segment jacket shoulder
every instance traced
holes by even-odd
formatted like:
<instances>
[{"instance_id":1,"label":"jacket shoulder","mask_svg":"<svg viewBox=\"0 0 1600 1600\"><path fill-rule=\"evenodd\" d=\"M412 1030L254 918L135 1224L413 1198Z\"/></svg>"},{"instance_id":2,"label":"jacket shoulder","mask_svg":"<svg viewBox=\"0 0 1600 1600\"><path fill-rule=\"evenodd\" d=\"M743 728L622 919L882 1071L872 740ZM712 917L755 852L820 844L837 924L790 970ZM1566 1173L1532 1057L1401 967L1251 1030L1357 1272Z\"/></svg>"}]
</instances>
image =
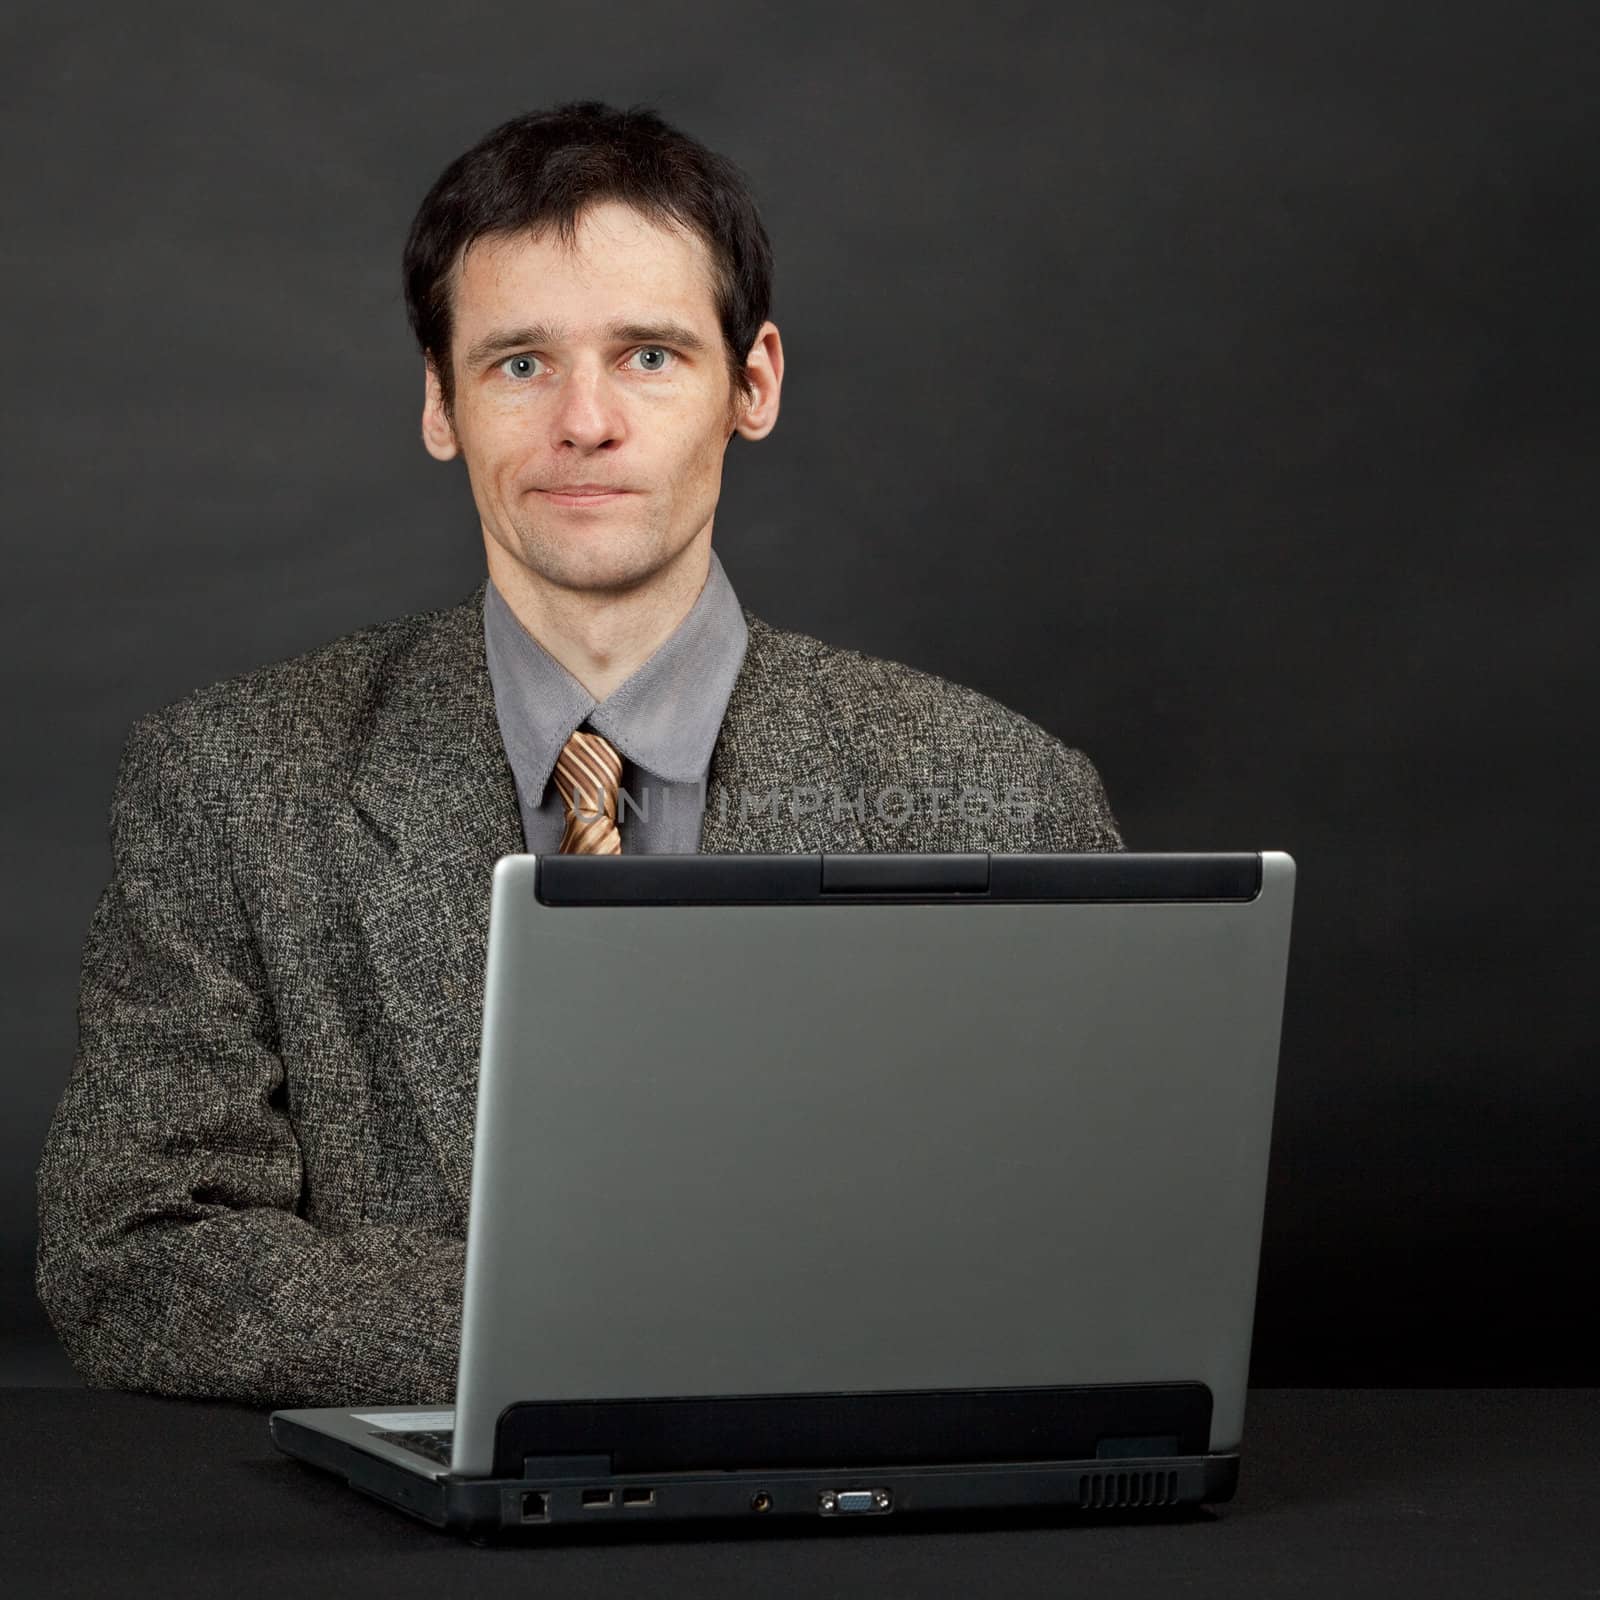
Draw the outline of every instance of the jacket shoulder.
<instances>
[{"instance_id":1,"label":"jacket shoulder","mask_svg":"<svg viewBox=\"0 0 1600 1600\"><path fill-rule=\"evenodd\" d=\"M981 691L904 662L829 643L804 633L774 627L745 613L760 666L784 695L827 723L830 743L851 753L866 781L965 785L996 795L1011 792L1032 796L1038 822L1032 835L1019 833L995 848L1120 849L1124 846L1100 776L1089 757L1030 718Z\"/></svg>"},{"instance_id":2,"label":"jacket shoulder","mask_svg":"<svg viewBox=\"0 0 1600 1600\"><path fill-rule=\"evenodd\" d=\"M385 684L397 663L416 650L443 619L455 616L473 603L469 600L458 605L414 613L365 625L310 649L198 687L136 719L128 740L181 747L196 767L230 765L280 749L302 769L319 757L336 759L358 741L382 697Z\"/></svg>"},{"instance_id":3,"label":"jacket shoulder","mask_svg":"<svg viewBox=\"0 0 1600 1600\"><path fill-rule=\"evenodd\" d=\"M833 644L803 633L776 627L747 615L753 639L760 638L763 665L774 677L790 680L797 688L807 683L827 693L834 713L846 726L883 732L883 717L892 716L900 727L927 732L937 726L950 741L974 735L1020 747L1060 746L1061 742L1038 723L979 690L900 661Z\"/></svg>"}]
</instances>

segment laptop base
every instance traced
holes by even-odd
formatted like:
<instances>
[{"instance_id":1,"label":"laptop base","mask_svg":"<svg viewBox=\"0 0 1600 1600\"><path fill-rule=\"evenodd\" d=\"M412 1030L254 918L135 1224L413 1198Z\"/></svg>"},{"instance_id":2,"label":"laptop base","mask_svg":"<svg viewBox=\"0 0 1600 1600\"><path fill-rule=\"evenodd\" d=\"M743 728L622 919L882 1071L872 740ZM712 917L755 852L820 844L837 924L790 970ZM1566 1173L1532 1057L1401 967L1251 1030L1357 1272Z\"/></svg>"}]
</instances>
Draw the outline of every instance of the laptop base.
<instances>
[{"instance_id":1,"label":"laptop base","mask_svg":"<svg viewBox=\"0 0 1600 1600\"><path fill-rule=\"evenodd\" d=\"M480 1541L590 1530L601 1533L712 1519L724 1524L795 1526L798 1521L866 1525L930 1513L1049 1510L1078 1514L1155 1511L1223 1502L1235 1494L1240 1464L1237 1452L1198 1456L869 1468L841 1471L740 1469L562 1480L558 1477L463 1478L412 1471L280 1415L271 1419L274 1443L299 1460L342 1477L351 1487L442 1530Z\"/></svg>"}]
</instances>

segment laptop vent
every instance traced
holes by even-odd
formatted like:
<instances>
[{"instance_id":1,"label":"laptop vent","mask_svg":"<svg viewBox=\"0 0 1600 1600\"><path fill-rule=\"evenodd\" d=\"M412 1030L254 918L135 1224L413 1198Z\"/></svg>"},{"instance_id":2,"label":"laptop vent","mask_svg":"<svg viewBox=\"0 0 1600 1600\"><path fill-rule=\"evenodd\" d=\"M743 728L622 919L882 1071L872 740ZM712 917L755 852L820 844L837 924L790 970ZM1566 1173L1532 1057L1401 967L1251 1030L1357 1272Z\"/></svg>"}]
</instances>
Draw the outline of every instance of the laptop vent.
<instances>
[{"instance_id":1,"label":"laptop vent","mask_svg":"<svg viewBox=\"0 0 1600 1600\"><path fill-rule=\"evenodd\" d=\"M1078 1501L1080 1509L1102 1509L1165 1506L1178 1504L1178 1473L1173 1470L1121 1471L1083 1473L1079 1480Z\"/></svg>"}]
</instances>

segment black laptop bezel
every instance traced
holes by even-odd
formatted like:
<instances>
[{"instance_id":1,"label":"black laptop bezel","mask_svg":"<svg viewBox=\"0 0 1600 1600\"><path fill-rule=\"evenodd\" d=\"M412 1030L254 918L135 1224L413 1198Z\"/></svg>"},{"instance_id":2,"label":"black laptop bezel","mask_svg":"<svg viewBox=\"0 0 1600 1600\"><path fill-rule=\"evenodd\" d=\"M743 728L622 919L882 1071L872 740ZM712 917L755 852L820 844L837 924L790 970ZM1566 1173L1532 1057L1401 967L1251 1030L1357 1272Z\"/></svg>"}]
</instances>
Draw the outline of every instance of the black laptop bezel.
<instances>
[{"instance_id":1,"label":"black laptop bezel","mask_svg":"<svg viewBox=\"0 0 1600 1600\"><path fill-rule=\"evenodd\" d=\"M626 856L545 855L537 857L535 897L552 908L609 905L828 904L864 900L898 903L979 902L1127 903L1248 902L1260 896L1263 875L1260 852L1176 853L871 853L823 852L806 854L673 854Z\"/></svg>"}]
</instances>

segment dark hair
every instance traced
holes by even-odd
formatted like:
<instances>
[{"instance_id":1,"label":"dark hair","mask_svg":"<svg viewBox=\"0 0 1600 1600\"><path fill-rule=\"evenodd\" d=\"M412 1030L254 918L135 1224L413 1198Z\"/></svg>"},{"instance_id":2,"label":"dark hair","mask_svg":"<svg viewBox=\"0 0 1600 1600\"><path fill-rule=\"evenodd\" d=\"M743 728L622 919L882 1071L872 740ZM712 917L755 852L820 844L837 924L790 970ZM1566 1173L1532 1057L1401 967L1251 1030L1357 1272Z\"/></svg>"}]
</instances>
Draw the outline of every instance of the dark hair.
<instances>
[{"instance_id":1,"label":"dark hair","mask_svg":"<svg viewBox=\"0 0 1600 1600\"><path fill-rule=\"evenodd\" d=\"M736 165L668 125L650 106L636 106L620 111L597 101L578 101L517 117L497 127L446 167L423 200L410 228L402 261L408 319L423 353L438 373L447 417L454 411L454 379L450 355L453 324L452 279L458 260L473 240L555 230L565 246L575 244L579 218L587 207L610 199L628 204L657 226L686 228L704 240L711 258L713 298L720 321L732 387L729 429L741 404L752 396L744 362L769 311L773 270L771 244L745 180Z\"/></svg>"}]
</instances>

